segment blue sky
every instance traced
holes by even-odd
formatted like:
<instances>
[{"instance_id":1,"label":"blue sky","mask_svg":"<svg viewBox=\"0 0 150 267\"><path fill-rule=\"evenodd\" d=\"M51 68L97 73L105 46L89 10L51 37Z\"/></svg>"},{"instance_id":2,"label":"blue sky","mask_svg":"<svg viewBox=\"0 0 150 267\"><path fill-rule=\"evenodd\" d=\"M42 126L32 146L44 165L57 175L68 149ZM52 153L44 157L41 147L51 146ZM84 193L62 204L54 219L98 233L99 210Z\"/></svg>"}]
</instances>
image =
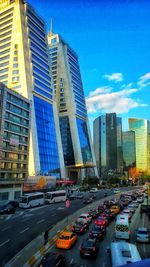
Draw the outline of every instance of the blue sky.
<instances>
[{"instance_id":1,"label":"blue sky","mask_svg":"<svg viewBox=\"0 0 150 267\"><path fill-rule=\"evenodd\" d=\"M90 122L91 129L93 120L98 116L107 112L116 112L119 116L123 118L123 129L127 131L127 118L132 117L150 119L150 1L139 0L135 1L133 0L111 1L107 0L103 1L85 0L68 1L58 0L49 1L43 0L28 0L32 5L45 20L47 24L47 30L50 26L50 18L53 17L53 31L60 34L78 54L84 90L87 101L88 114Z\"/></svg>"}]
</instances>

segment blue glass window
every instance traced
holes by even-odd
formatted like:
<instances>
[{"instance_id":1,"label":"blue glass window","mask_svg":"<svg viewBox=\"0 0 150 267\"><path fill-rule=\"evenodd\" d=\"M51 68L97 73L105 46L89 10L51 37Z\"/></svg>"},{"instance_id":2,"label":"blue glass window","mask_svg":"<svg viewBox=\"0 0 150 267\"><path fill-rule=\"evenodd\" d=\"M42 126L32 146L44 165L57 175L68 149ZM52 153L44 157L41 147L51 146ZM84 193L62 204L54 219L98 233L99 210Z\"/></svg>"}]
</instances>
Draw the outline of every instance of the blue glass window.
<instances>
[{"instance_id":1,"label":"blue glass window","mask_svg":"<svg viewBox=\"0 0 150 267\"><path fill-rule=\"evenodd\" d=\"M49 67L48 67L48 63L47 60L44 60L44 59L42 60L33 54L32 52L32 58L39 62L44 67L48 69ZM45 61L45 63L43 61ZM46 64L47 63L47 64Z\"/></svg>"},{"instance_id":2,"label":"blue glass window","mask_svg":"<svg viewBox=\"0 0 150 267\"><path fill-rule=\"evenodd\" d=\"M56 136L56 130L54 121L54 117L52 104L49 103L35 96L34 97L35 115L36 119L36 123L38 139L39 153L40 159L40 163L41 173L43 174L60 176L60 167L59 160L57 143Z\"/></svg>"},{"instance_id":3,"label":"blue glass window","mask_svg":"<svg viewBox=\"0 0 150 267\"><path fill-rule=\"evenodd\" d=\"M71 135L69 121L68 116L63 116L65 117L60 117L59 121L60 123L60 128L62 143L64 157L65 165L74 165L75 163L73 148Z\"/></svg>"},{"instance_id":4,"label":"blue glass window","mask_svg":"<svg viewBox=\"0 0 150 267\"><path fill-rule=\"evenodd\" d=\"M36 86L34 86L34 89L35 91L40 93L40 94L45 96L49 98L50 99L54 98L52 96L52 95L42 90Z\"/></svg>"},{"instance_id":5,"label":"blue glass window","mask_svg":"<svg viewBox=\"0 0 150 267\"><path fill-rule=\"evenodd\" d=\"M86 121L80 120L82 119L77 118L76 121L77 119L77 124L79 136L81 149L83 161L84 163L89 162L93 162L91 150L90 143L89 139L87 126Z\"/></svg>"},{"instance_id":6,"label":"blue glass window","mask_svg":"<svg viewBox=\"0 0 150 267\"><path fill-rule=\"evenodd\" d=\"M35 84L36 84L42 87L46 90L51 92L53 90L48 86L47 86L43 83L36 79L35 80ZM36 76L35 74L34 76Z\"/></svg>"}]
</instances>

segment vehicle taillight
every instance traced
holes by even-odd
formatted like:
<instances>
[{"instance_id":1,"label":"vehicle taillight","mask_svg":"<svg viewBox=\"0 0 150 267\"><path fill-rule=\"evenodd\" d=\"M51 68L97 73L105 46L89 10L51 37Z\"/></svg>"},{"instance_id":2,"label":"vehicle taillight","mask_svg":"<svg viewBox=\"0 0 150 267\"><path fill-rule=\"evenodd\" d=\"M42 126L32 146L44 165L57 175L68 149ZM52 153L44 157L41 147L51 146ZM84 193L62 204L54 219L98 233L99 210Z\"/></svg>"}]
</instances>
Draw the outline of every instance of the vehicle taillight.
<instances>
[{"instance_id":1,"label":"vehicle taillight","mask_svg":"<svg viewBox=\"0 0 150 267\"><path fill-rule=\"evenodd\" d=\"M82 249L84 248L80 247L80 251L84 250Z\"/></svg>"},{"instance_id":2,"label":"vehicle taillight","mask_svg":"<svg viewBox=\"0 0 150 267\"><path fill-rule=\"evenodd\" d=\"M93 250L94 251L97 249L94 247Z\"/></svg>"},{"instance_id":3,"label":"vehicle taillight","mask_svg":"<svg viewBox=\"0 0 150 267\"><path fill-rule=\"evenodd\" d=\"M83 228L81 228L80 231L81 233L83 230Z\"/></svg>"},{"instance_id":4,"label":"vehicle taillight","mask_svg":"<svg viewBox=\"0 0 150 267\"><path fill-rule=\"evenodd\" d=\"M72 231L74 231L74 227L72 227Z\"/></svg>"}]
</instances>

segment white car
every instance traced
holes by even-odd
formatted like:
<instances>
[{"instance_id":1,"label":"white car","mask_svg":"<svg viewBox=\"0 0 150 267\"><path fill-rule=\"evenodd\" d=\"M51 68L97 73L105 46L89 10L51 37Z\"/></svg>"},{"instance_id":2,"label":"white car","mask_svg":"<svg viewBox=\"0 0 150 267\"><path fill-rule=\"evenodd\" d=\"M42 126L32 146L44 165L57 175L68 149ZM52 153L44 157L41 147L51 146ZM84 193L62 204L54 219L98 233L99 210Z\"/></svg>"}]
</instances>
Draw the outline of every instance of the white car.
<instances>
[{"instance_id":1,"label":"white car","mask_svg":"<svg viewBox=\"0 0 150 267\"><path fill-rule=\"evenodd\" d=\"M97 193L98 191L98 189L96 188L91 188L89 192L92 193Z\"/></svg>"},{"instance_id":2,"label":"white car","mask_svg":"<svg viewBox=\"0 0 150 267\"><path fill-rule=\"evenodd\" d=\"M78 219L80 219L85 220L88 224L92 222L92 215L91 217L88 213L84 213L80 215Z\"/></svg>"},{"instance_id":3,"label":"white car","mask_svg":"<svg viewBox=\"0 0 150 267\"><path fill-rule=\"evenodd\" d=\"M138 228L136 231L136 241L138 242L145 243L149 243L150 242L150 238L149 231L147 228L141 227L142 228Z\"/></svg>"},{"instance_id":4,"label":"white car","mask_svg":"<svg viewBox=\"0 0 150 267\"><path fill-rule=\"evenodd\" d=\"M136 206L133 204L129 204L127 208L127 209L132 210L130 211L134 213L136 210Z\"/></svg>"},{"instance_id":5,"label":"white car","mask_svg":"<svg viewBox=\"0 0 150 267\"><path fill-rule=\"evenodd\" d=\"M128 218L130 222L132 217L132 212L128 209L123 209L125 210L121 211L121 214L125 214L128 215Z\"/></svg>"},{"instance_id":6,"label":"white car","mask_svg":"<svg viewBox=\"0 0 150 267\"><path fill-rule=\"evenodd\" d=\"M139 202L138 204L137 200L133 200L131 204L135 204L133 205L137 207L139 206Z\"/></svg>"},{"instance_id":7,"label":"white car","mask_svg":"<svg viewBox=\"0 0 150 267\"><path fill-rule=\"evenodd\" d=\"M116 188L115 190L114 188L114 194L116 194L120 193L120 190Z\"/></svg>"},{"instance_id":8,"label":"white car","mask_svg":"<svg viewBox=\"0 0 150 267\"><path fill-rule=\"evenodd\" d=\"M143 198L142 197L138 197L137 200L138 203L142 203L143 202Z\"/></svg>"}]
</instances>

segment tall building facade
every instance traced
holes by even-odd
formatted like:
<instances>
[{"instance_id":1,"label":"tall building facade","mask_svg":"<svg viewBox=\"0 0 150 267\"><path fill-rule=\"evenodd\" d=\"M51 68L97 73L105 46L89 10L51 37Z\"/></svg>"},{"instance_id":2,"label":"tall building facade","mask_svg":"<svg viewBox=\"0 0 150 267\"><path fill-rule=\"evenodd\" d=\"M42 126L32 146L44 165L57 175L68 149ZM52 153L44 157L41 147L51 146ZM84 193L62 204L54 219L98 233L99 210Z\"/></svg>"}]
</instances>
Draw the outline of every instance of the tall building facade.
<instances>
[{"instance_id":1,"label":"tall building facade","mask_svg":"<svg viewBox=\"0 0 150 267\"><path fill-rule=\"evenodd\" d=\"M149 171L149 164L150 166L149 157L150 150L149 143L150 127L150 123L148 120L144 119L133 118L129 118L128 120L129 124L129 130L131 130L135 132L135 136L136 152L136 166L139 170L140 171Z\"/></svg>"},{"instance_id":2,"label":"tall building facade","mask_svg":"<svg viewBox=\"0 0 150 267\"><path fill-rule=\"evenodd\" d=\"M123 160L124 170L127 171L129 170L129 168L137 166L136 165L136 154L135 137L135 132L133 131L127 131L122 133L122 139L123 155Z\"/></svg>"},{"instance_id":3,"label":"tall building facade","mask_svg":"<svg viewBox=\"0 0 150 267\"><path fill-rule=\"evenodd\" d=\"M92 146L87 115L84 92L81 78L79 64L77 55L74 51L58 34L53 34L51 31L48 35L49 52L51 60L51 67L52 71L56 102L57 104L57 109L59 113L59 119L63 151L65 164L70 172L71 177L75 176L84 175L85 168L90 168L95 165L94 152ZM83 173L78 174L78 168L82 168ZM96 168L92 170L96 173Z\"/></svg>"},{"instance_id":4,"label":"tall building facade","mask_svg":"<svg viewBox=\"0 0 150 267\"><path fill-rule=\"evenodd\" d=\"M48 50L46 31L44 22L31 6L22 0L15 0L11 1L5 0L0 0L0 81L23 96L31 100L32 104L31 119L30 144L29 155L29 166L28 171L31 176L39 174L46 175L64 176L64 164L58 121L57 112L53 98L53 88Z\"/></svg>"},{"instance_id":5,"label":"tall building facade","mask_svg":"<svg viewBox=\"0 0 150 267\"><path fill-rule=\"evenodd\" d=\"M122 174L123 168L123 154L122 139L122 118L118 117L116 118L117 120L117 168L118 172L121 172Z\"/></svg>"},{"instance_id":6,"label":"tall building facade","mask_svg":"<svg viewBox=\"0 0 150 267\"><path fill-rule=\"evenodd\" d=\"M99 173L99 174L102 178L105 177L110 170L115 171L117 171L118 165L117 158L118 160L117 152L117 118L115 113L111 113L109 114L103 115L99 117L94 120L93 135L94 149L96 157L96 162L98 167ZM118 134L120 137L119 133L119 129ZM118 144L120 144L119 140Z\"/></svg>"},{"instance_id":7,"label":"tall building facade","mask_svg":"<svg viewBox=\"0 0 150 267\"><path fill-rule=\"evenodd\" d=\"M1 135L0 142L0 200L16 199L21 196L22 190L22 183L28 175L28 165L29 143L30 121L30 116L31 104L29 100L21 95L17 93L13 90L7 88L4 84L0 83L0 137Z\"/></svg>"}]
</instances>

